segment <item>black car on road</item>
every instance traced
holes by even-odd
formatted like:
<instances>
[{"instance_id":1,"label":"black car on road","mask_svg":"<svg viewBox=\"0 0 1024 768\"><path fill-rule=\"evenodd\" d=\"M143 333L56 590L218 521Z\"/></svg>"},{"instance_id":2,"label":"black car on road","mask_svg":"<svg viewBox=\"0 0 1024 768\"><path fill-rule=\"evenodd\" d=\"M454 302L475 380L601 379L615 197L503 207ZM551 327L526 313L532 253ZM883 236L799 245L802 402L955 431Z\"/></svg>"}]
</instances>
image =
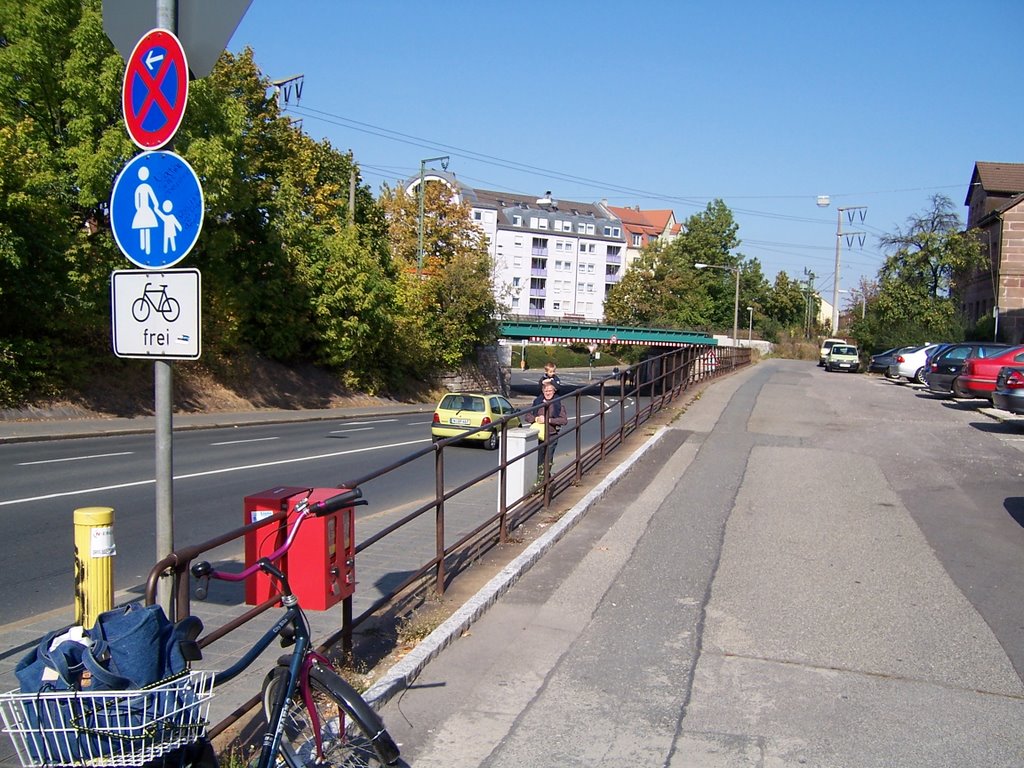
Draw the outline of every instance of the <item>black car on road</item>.
<instances>
[{"instance_id":1,"label":"black car on road","mask_svg":"<svg viewBox=\"0 0 1024 768\"><path fill-rule=\"evenodd\" d=\"M996 408L1018 415L1024 414L1024 367L1016 366L1005 366L1000 369L992 396L993 404Z\"/></svg>"},{"instance_id":2,"label":"black car on road","mask_svg":"<svg viewBox=\"0 0 1024 768\"><path fill-rule=\"evenodd\" d=\"M952 394L956 397L968 397L968 394L959 389L956 381L962 370L964 362L968 357L988 357L1010 347L1010 344L994 342L965 342L950 345L930 357L926 376L928 389L933 392L943 394Z\"/></svg>"}]
</instances>

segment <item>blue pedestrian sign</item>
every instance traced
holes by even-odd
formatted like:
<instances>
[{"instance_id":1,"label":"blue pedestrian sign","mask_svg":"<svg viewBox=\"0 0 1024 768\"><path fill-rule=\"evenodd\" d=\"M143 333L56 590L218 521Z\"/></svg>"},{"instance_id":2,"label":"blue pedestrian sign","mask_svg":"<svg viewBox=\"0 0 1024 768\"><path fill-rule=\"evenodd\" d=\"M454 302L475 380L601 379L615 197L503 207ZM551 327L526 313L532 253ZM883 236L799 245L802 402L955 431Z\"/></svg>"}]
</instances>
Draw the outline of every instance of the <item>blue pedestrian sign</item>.
<instances>
[{"instance_id":1,"label":"blue pedestrian sign","mask_svg":"<svg viewBox=\"0 0 1024 768\"><path fill-rule=\"evenodd\" d=\"M110 203L111 228L118 247L131 262L144 269L161 269L173 266L184 258L197 242L204 218L204 204L202 190L196 173L184 159L172 152L156 151L139 154L126 165L115 181Z\"/></svg>"}]
</instances>

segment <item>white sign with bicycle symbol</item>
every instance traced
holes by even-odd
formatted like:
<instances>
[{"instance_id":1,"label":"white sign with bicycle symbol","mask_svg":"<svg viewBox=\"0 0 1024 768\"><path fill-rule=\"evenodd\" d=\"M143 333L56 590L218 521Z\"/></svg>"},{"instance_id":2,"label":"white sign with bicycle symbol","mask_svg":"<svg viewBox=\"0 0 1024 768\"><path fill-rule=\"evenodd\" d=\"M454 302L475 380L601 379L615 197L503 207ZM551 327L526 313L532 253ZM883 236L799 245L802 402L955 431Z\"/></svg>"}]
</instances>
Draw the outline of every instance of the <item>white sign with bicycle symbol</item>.
<instances>
[{"instance_id":1,"label":"white sign with bicycle symbol","mask_svg":"<svg viewBox=\"0 0 1024 768\"><path fill-rule=\"evenodd\" d=\"M174 270L117 270L112 273L111 280L113 348L116 356L130 358L196 359L200 357L200 272L194 269Z\"/></svg>"}]
</instances>

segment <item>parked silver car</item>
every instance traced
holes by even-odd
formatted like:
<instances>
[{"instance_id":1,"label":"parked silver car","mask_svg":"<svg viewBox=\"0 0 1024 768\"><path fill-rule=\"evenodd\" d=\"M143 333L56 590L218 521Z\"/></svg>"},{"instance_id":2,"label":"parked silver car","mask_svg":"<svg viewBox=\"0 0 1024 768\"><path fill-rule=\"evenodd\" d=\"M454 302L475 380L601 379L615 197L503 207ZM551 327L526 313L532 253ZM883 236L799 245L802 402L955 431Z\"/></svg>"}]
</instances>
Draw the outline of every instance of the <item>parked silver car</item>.
<instances>
[{"instance_id":1,"label":"parked silver car","mask_svg":"<svg viewBox=\"0 0 1024 768\"><path fill-rule=\"evenodd\" d=\"M902 378L921 384L926 384L926 363L929 356L940 344L934 343L909 348L902 350L896 355L888 373L889 378Z\"/></svg>"}]
</instances>

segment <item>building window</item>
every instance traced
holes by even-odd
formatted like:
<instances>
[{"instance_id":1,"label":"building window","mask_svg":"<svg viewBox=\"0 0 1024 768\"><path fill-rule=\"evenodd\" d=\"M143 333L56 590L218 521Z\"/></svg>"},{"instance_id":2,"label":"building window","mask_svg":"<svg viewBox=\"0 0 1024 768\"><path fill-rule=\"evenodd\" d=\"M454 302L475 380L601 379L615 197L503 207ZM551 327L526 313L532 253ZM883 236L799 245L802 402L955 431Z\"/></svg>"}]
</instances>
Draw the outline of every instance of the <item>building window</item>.
<instances>
[{"instance_id":1,"label":"building window","mask_svg":"<svg viewBox=\"0 0 1024 768\"><path fill-rule=\"evenodd\" d=\"M642 234L633 234L632 239L632 245L639 248L642 244Z\"/></svg>"},{"instance_id":2,"label":"building window","mask_svg":"<svg viewBox=\"0 0 1024 768\"><path fill-rule=\"evenodd\" d=\"M521 248L523 245L523 237L520 235L516 235L514 238L514 246L517 248Z\"/></svg>"},{"instance_id":3,"label":"building window","mask_svg":"<svg viewBox=\"0 0 1024 768\"><path fill-rule=\"evenodd\" d=\"M514 276L512 282L513 287L519 287L520 285L521 278L517 276Z\"/></svg>"},{"instance_id":4,"label":"building window","mask_svg":"<svg viewBox=\"0 0 1024 768\"><path fill-rule=\"evenodd\" d=\"M585 263L581 262L578 265L578 271L582 273L586 271L586 267Z\"/></svg>"},{"instance_id":5,"label":"building window","mask_svg":"<svg viewBox=\"0 0 1024 768\"><path fill-rule=\"evenodd\" d=\"M521 215L515 214L512 217L512 225L518 227L523 225L523 219Z\"/></svg>"},{"instance_id":6,"label":"building window","mask_svg":"<svg viewBox=\"0 0 1024 768\"><path fill-rule=\"evenodd\" d=\"M596 252L596 244L591 243L588 247L588 252L592 254Z\"/></svg>"},{"instance_id":7,"label":"building window","mask_svg":"<svg viewBox=\"0 0 1024 768\"><path fill-rule=\"evenodd\" d=\"M587 266L587 272L591 274L595 272L595 264L593 263L588 263Z\"/></svg>"},{"instance_id":8,"label":"building window","mask_svg":"<svg viewBox=\"0 0 1024 768\"><path fill-rule=\"evenodd\" d=\"M514 309L519 307L519 298L517 297L513 297L511 303L511 307Z\"/></svg>"},{"instance_id":9,"label":"building window","mask_svg":"<svg viewBox=\"0 0 1024 768\"><path fill-rule=\"evenodd\" d=\"M532 229L537 229L538 227L538 221L537 217L530 217L529 223L529 227Z\"/></svg>"},{"instance_id":10,"label":"building window","mask_svg":"<svg viewBox=\"0 0 1024 768\"><path fill-rule=\"evenodd\" d=\"M482 221L483 219L483 212L478 210L474 210L473 213L473 219L476 221Z\"/></svg>"},{"instance_id":11,"label":"building window","mask_svg":"<svg viewBox=\"0 0 1024 768\"><path fill-rule=\"evenodd\" d=\"M614 227L612 232L612 236L617 238L621 236L621 229L618 227Z\"/></svg>"},{"instance_id":12,"label":"building window","mask_svg":"<svg viewBox=\"0 0 1024 768\"><path fill-rule=\"evenodd\" d=\"M593 224L587 224L586 227L586 234L590 234L591 235L595 234L595 225Z\"/></svg>"},{"instance_id":13,"label":"building window","mask_svg":"<svg viewBox=\"0 0 1024 768\"><path fill-rule=\"evenodd\" d=\"M585 234L586 232L586 225L583 223L579 223L577 227L577 232L580 234Z\"/></svg>"},{"instance_id":14,"label":"building window","mask_svg":"<svg viewBox=\"0 0 1024 768\"><path fill-rule=\"evenodd\" d=\"M538 221L538 227L536 228L543 229L548 229L548 220L544 218L540 218Z\"/></svg>"},{"instance_id":15,"label":"building window","mask_svg":"<svg viewBox=\"0 0 1024 768\"><path fill-rule=\"evenodd\" d=\"M556 311L560 310L561 308L561 302L557 301L553 301L552 304L552 309Z\"/></svg>"},{"instance_id":16,"label":"building window","mask_svg":"<svg viewBox=\"0 0 1024 768\"><path fill-rule=\"evenodd\" d=\"M620 246L608 246L607 251L608 256L616 257L620 255Z\"/></svg>"}]
</instances>

